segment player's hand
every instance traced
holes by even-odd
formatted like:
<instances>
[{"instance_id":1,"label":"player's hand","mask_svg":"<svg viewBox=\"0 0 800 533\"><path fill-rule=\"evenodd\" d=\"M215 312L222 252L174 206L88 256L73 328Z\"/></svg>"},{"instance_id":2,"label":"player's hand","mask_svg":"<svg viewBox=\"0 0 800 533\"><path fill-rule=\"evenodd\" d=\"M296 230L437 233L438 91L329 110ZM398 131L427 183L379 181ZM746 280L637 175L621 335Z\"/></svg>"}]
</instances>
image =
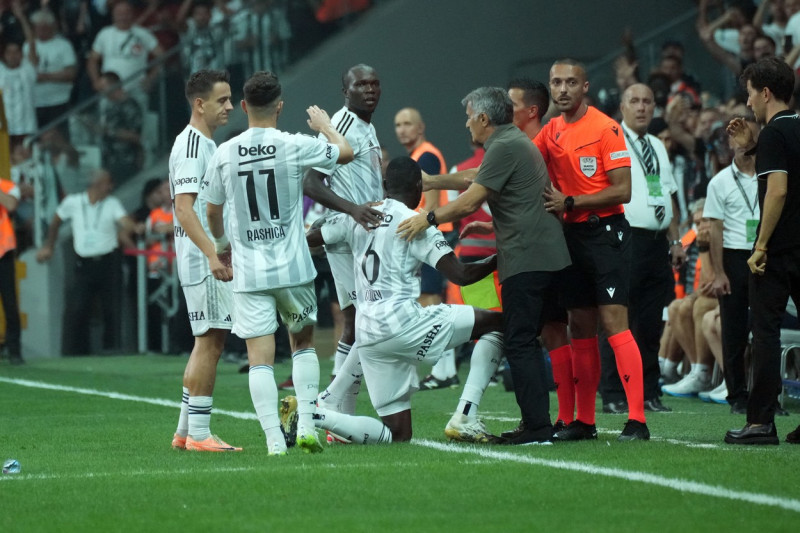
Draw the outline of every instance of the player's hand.
<instances>
[{"instance_id":1,"label":"player's hand","mask_svg":"<svg viewBox=\"0 0 800 533\"><path fill-rule=\"evenodd\" d=\"M560 215L564 212L565 208L564 201L566 196L556 189L549 185L543 192L544 204L546 211Z\"/></svg>"},{"instance_id":2,"label":"player's hand","mask_svg":"<svg viewBox=\"0 0 800 533\"><path fill-rule=\"evenodd\" d=\"M413 239L418 235L425 232L430 225L427 220L427 212L423 210L420 213L409 218L400 223L396 232L399 237L409 241Z\"/></svg>"},{"instance_id":3,"label":"player's hand","mask_svg":"<svg viewBox=\"0 0 800 533\"><path fill-rule=\"evenodd\" d=\"M44 245L37 251L36 258L37 262L42 263L46 262L50 260L53 254L53 250L50 246Z\"/></svg>"},{"instance_id":4,"label":"player's hand","mask_svg":"<svg viewBox=\"0 0 800 533\"><path fill-rule=\"evenodd\" d=\"M751 256L747 261L748 266L753 274L759 275L763 275L765 272L765 268L767 260L767 255L766 251L756 249Z\"/></svg>"},{"instance_id":5,"label":"player's hand","mask_svg":"<svg viewBox=\"0 0 800 533\"><path fill-rule=\"evenodd\" d=\"M685 264L687 257L686 253L682 246L677 244L670 246L670 250L672 265L675 268L681 268Z\"/></svg>"},{"instance_id":6,"label":"player's hand","mask_svg":"<svg viewBox=\"0 0 800 533\"><path fill-rule=\"evenodd\" d=\"M755 144L752 132L743 118L737 117L730 121L726 128L727 133L739 147L746 149L752 148Z\"/></svg>"},{"instance_id":7,"label":"player's hand","mask_svg":"<svg viewBox=\"0 0 800 533\"><path fill-rule=\"evenodd\" d=\"M481 234L483 235L490 234L494 231L493 228L493 224L489 222L474 221L469 223L463 227L459 235L459 239L463 239L469 235Z\"/></svg>"},{"instance_id":8,"label":"player's hand","mask_svg":"<svg viewBox=\"0 0 800 533\"><path fill-rule=\"evenodd\" d=\"M216 279L227 283L233 279L233 271L230 262L230 251L226 251L220 255L216 255L210 258L209 259L209 265L212 274ZM224 258L227 262L227 266L223 260Z\"/></svg>"},{"instance_id":9,"label":"player's hand","mask_svg":"<svg viewBox=\"0 0 800 533\"><path fill-rule=\"evenodd\" d=\"M365 229L368 231L380 225L383 214L372 207L382 205L382 202L368 202L361 205L355 205L348 214Z\"/></svg>"},{"instance_id":10,"label":"player's hand","mask_svg":"<svg viewBox=\"0 0 800 533\"><path fill-rule=\"evenodd\" d=\"M312 130L319 132L327 127L331 125L330 119L327 112L315 105L312 105L306 109L309 116L307 123Z\"/></svg>"},{"instance_id":11,"label":"player's hand","mask_svg":"<svg viewBox=\"0 0 800 533\"><path fill-rule=\"evenodd\" d=\"M711 286L711 292L714 297L719 297L731 294L730 283L728 277L723 273L719 273L721 274L716 275L714 280Z\"/></svg>"}]
</instances>

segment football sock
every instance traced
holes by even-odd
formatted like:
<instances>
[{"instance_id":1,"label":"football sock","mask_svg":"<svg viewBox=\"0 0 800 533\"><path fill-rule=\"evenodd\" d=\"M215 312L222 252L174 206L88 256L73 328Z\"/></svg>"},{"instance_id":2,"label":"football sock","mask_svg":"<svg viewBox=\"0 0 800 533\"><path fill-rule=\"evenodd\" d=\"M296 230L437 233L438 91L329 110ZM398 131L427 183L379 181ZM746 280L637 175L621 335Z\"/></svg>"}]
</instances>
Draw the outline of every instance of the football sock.
<instances>
[{"instance_id":1,"label":"football sock","mask_svg":"<svg viewBox=\"0 0 800 533\"><path fill-rule=\"evenodd\" d=\"M345 408L345 399L348 398L349 403L347 407L354 412L358 391L362 374L361 365L358 353L357 344L354 349L350 349L345 360L341 366L335 378L320 396L320 400L324 402L326 408L343 412Z\"/></svg>"},{"instance_id":2,"label":"football sock","mask_svg":"<svg viewBox=\"0 0 800 533\"><path fill-rule=\"evenodd\" d=\"M180 408L179 419L176 431L177 434L185 437L188 433L188 413L189 391L187 387L183 387L182 394L182 399Z\"/></svg>"},{"instance_id":3,"label":"football sock","mask_svg":"<svg viewBox=\"0 0 800 533\"><path fill-rule=\"evenodd\" d=\"M437 379L443 381L456 375L456 364L455 351L452 349L448 349L443 352L441 357L431 369L431 375Z\"/></svg>"},{"instance_id":4,"label":"football sock","mask_svg":"<svg viewBox=\"0 0 800 533\"><path fill-rule=\"evenodd\" d=\"M280 419L278 413L278 392L274 377L273 367L266 365L250 366L249 375L249 385L251 397L259 422L266 435L268 446L279 440L284 440L280 427Z\"/></svg>"},{"instance_id":5,"label":"football sock","mask_svg":"<svg viewBox=\"0 0 800 533\"><path fill-rule=\"evenodd\" d=\"M699 379L705 382L710 382L711 378L712 367L709 365L696 363L691 366L691 374L695 374Z\"/></svg>"},{"instance_id":6,"label":"football sock","mask_svg":"<svg viewBox=\"0 0 800 533\"><path fill-rule=\"evenodd\" d=\"M582 339L572 339L573 380L575 384L576 402L577 411L575 419L590 425L595 424L595 412L596 398L600 377L600 358L597 337Z\"/></svg>"},{"instance_id":7,"label":"football sock","mask_svg":"<svg viewBox=\"0 0 800 533\"><path fill-rule=\"evenodd\" d=\"M675 362L664 357L663 361L663 365L661 371L662 374L671 374L677 372L678 362Z\"/></svg>"},{"instance_id":8,"label":"football sock","mask_svg":"<svg viewBox=\"0 0 800 533\"><path fill-rule=\"evenodd\" d=\"M297 411L298 415L298 427L313 428L313 422L312 418L315 408L319 387L320 372L317 355L313 347L296 351L292 356L292 378L298 405Z\"/></svg>"},{"instance_id":9,"label":"football sock","mask_svg":"<svg viewBox=\"0 0 800 533\"><path fill-rule=\"evenodd\" d=\"M314 419L315 426L324 429L356 444L366 444L389 443L393 441L390 429L377 419L364 416L357 416L344 414L318 407Z\"/></svg>"},{"instance_id":10,"label":"football sock","mask_svg":"<svg viewBox=\"0 0 800 533\"><path fill-rule=\"evenodd\" d=\"M334 359L334 367L332 371L333 375L337 375L351 350L351 345L338 341L337 347Z\"/></svg>"},{"instance_id":11,"label":"football sock","mask_svg":"<svg viewBox=\"0 0 800 533\"><path fill-rule=\"evenodd\" d=\"M190 396L188 403L188 434L194 439L198 441L204 440L210 436L210 420L212 408L212 397L208 396Z\"/></svg>"},{"instance_id":12,"label":"football sock","mask_svg":"<svg viewBox=\"0 0 800 533\"><path fill-rule=\"evenodd\" d=\"M608 337L608 341L615 354L617 369L625 391L629 410L629 419L645 423L646 421L644 410L643 385L643 372L641 356L638 346L629 329Z\"/></svg>"},{"instance_id":13,"label":"football sock","mask_svg":"<svg viewBox=\"0 0 800 533\"><path fill-rule=\"evenodd\" d=\"M475 417L482 397L491 379L498 367L502 354L503 346L502 335L498 333L489 333L484 335L476 342L470 361L470 368L457 408L456 412L471 417Z\"/></svg>"},{"instance_id":14,"label":"football sock","mask_svg":"<svg viewBox=\"0 0 800 533\"><path fill-rule=\"evenodd\" d=\"M558 401L558 415L557 419L562 421L567 424L571 423L574 419L575 401L575 384L573 378L572 345L566 344L549 352Z\"/></svg>"}]
</instances>

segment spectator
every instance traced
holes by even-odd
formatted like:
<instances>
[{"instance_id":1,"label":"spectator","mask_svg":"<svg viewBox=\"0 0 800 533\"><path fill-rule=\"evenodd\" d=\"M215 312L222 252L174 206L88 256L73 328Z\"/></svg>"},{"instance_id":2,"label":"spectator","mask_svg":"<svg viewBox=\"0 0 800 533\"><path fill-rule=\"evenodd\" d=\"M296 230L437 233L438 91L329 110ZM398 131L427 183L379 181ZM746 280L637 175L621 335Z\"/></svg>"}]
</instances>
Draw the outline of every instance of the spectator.
<instances>
[{"instance_id":1,"label":"spectator","mask_svg":"<svg viewBox=\"0 0 800 533\"><path fill-rule=\"evenodd\" d=\"M221 24L211 25L211 3L187 0L184 5L191 5L191 17L187 20L186 29L181 38L184 68L186 72L194 72L204 69L220 69L224 67L224 55L219 52L225 39L224 30Z\"/></svg>"},{"instance_id":2,"label":"spectator","mask_svg":"<svg viewBox=\"0 0 800 533\"><path fill-rule=\"evenodd\" d=\"M12 148L16 145L22 143L27 136L33 134L37 129L36 114L34 96L34 88L36 83L35 56L35 48L32 31L22 10L19 0L12 0L11 9L22 26L26 42L31 43L28 57L23 56L22 43L15 40L7 42L3 51L3 61L0 65L0 88L3 92L2 100L5 107L5 115Z\"/></svg>"},{"instance_id":3,"label":"spectator","mask_svg":"<svg viewBox=\"0 0 800 533\"><path fill-rule=\"evenodd\" d=\"M769 37L776 46L777 50L782 54L790 50L784 48L784 39L786 27L788 19L785 0L762 0L753 18L752 24L764 34L764 36ZM789 0L794 3L797 0ZM766 16L769 11L769 17Z\"/></svg>"},{"instance_id":4,"label":"spectator","mask_svg":"<svg viewBox=\"0 0 800 533\"><path fill-rule=\"evenodd\" d=\"M20 340L21 332L21 325L17 297L15 253L16 245L16 239L11 219L11 215L17 207L20 197L19 188L10 180L0 179L0 297L5 318L5 333L4 344L11 364L18 365L23 363Z\"/></svg>"},{"instance_id":5,"label":"spectator","mask_svg":"<svg viewBox=\"0 0 800 533\"><path fill-rule=\"evenodd\" d=\"M2 45L6 45L10 43L15 43L21 46L25 42L26 38L19 16L19 12L20 0L0 0L0 40Z\"/></svg>"},{"instance_id":6,"label":"spectator","mask_svg":"<svg viewBox=\"0 0 800 533\"><path fill-rule=\"evenodd\" d=\"M133 246L130 236L135 228L118 199L110 195L113 188L113 182L108 171L101 169L95 171L86 192L67 196L59 205L50 225L46 241L35 255L38 262L45 262L51 259L60 228L64 221L72 221L73 243L76 254L74 280L66 300L63 354L75 355L91 353L89 329L94 301L99 300L104 328L102 345L103 351L117 347L120 323L119 303L120 275L120 256L118 249L120 244L127 247Z\"/></svg>"},{"instance_id":7,"label":"spectator","mask_svg":"<svg viewBox=\"0 0 800 533\"><path fill-rule=\"evenodd\" d=\"M35 61L37 77L34 93L37 121L40 127L44 127L67 112L70 108L69 103L77 71L77 63L75 53L70 42L57 33L57 20L49 10L40 10L33 13L31 20L35 37ZM68 137L68 124L65 120L58 126L64 136ZM30 54L30 43L26 43L23 49L24 56Z\"/></svg>"},{"instance_id":8,"label":"spectator","mask_svg":"<svg viewBox=\"0 0 800 533\"><path fill-rule=\"evenodd\" d=\"M119 0L112 9L113 24L104 28L97 34L87 61L87 71L91 80L94 90L99 92L103 90L101 83L101 73L114 72L125 82L127 91L138 101L143 110L147 110L147 94L160 68L154 67L145 73L150 56L157 58L163 51L156 38L150 31L133 24L133 8L128 0Z\"/></svg>"},{"instance_id":9,"label":"spectator","mask_svg":"<svg viewBox=\"0 0 800 533\"><path fill-rule=\"evenodd\" d=\"M106 72L101 75L98 87L103 92L104 97L100 104L99 130L102 136L101 142L103 163L116 183L122 183L134 175L141 169L143 161L143 149L141 143L142 113L139 105L126 91L120 83L120 78L116 73Z\"/></svg>"}]
</instances>

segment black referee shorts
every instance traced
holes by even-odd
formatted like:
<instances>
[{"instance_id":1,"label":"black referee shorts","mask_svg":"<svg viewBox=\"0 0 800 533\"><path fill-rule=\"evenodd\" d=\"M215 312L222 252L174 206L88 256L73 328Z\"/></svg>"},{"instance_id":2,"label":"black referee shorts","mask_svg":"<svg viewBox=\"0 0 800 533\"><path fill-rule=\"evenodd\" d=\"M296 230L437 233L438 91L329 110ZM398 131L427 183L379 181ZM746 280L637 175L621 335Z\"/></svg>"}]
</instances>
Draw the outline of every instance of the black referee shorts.
<instances>
[{"instance_id":1,"label":"black referee shorts","mask_svg":"<svg viewBox=\"0 0 800 533\"><path fill-rule=\"evenodd\" d=\"M623 213L601 218L594 215L586 222L567 224L565 228L565 236L572 263L563 273L561 281L562 287L562 300L565 307L569 309L602 305L628 305L630 269L630 249L631 229Z\"/></svg>"}]
</instances>

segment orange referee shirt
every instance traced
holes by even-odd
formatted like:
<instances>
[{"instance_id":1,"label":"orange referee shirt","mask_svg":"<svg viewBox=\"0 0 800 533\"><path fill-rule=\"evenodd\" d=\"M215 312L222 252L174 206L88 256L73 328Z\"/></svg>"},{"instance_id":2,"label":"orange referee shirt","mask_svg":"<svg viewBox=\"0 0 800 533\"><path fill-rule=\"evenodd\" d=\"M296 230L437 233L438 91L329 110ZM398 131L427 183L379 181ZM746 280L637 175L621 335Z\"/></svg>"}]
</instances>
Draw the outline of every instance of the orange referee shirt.
<instances>
[{"instance_id":1,"label":"orange referee shirt","mask_svg":"<svg viewBox=\"0 0 800 533\"><path fill-rule=\"evenodd\" d=\"M618 123L595 108L590 106L584 116L574 123L566 123L561 116L555 117L546 124L533 140L544 157L553 184L559 191L568 196L573 196L597 193L610 185L607 172L615 169L632 166L621 127ZM624 207L620 204L599 209L586 210L577 208L573 211L565 213L565 222L583 222L593 213L601 217L624 213Z\"/></svg>"},{"instance_id":2,"label":"orange referee shirt","mask_svg":"<svg viewBox=\"0 0 800 533\"><path fill-rule=\"evenodd\" d=\"M2 257L8 252L16 248L16 237L10 215L5 207L0 206L0 257ZM3 193L8 194L17 187L15 183L6 179L0 179L0 189Z\"/></svg>"}]
</instances>

